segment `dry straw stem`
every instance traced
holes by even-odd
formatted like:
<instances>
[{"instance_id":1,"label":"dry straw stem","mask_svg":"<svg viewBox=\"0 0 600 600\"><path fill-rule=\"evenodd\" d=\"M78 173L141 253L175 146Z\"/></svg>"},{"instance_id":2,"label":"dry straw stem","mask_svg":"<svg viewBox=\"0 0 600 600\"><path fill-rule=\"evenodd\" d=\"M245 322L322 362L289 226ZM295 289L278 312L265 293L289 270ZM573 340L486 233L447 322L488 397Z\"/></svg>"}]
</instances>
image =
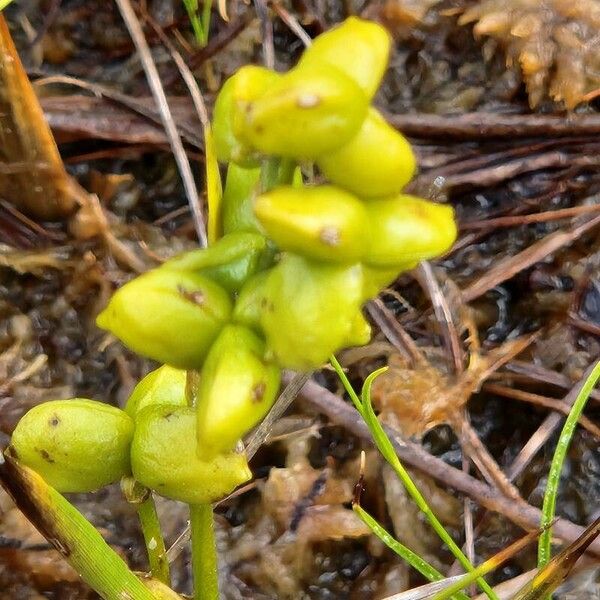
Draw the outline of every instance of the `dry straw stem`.
<instances>
[{"instance_id":1,"label":"dry straw stem","mask_svg":"<svg viewBox=\"0 0 600 600\"><path fill-rule=\"evenodd\" d=\"M7 168L0 170L0 196L11 199L20 208L31 215L44 219L56 219L70 214L76 208L70 179L65 170L53 137L36 96L13 43L5 18L0 13L0 164Z\"/></svg>"}]
</instances>

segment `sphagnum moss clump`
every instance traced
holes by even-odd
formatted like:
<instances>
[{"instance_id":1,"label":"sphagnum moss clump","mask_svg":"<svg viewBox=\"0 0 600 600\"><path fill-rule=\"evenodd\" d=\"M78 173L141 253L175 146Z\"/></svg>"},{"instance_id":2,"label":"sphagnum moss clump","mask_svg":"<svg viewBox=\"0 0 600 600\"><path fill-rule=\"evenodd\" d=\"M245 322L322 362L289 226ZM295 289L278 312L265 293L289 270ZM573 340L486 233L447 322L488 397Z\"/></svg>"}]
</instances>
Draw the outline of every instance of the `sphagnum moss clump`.
<instances>
[{"instance_id":1,"label":"sphagnum moss clump","mask_svg":"<svg viewBox=\"0 0 600 600\"><path fill-rule=\"evenodd\" d=\"M122 286L96 321L134 351L165 364L142 381L135 390L124 411L112 408L106 415L92 401L62 400L31 411L18 425L12 442L17 456L62 491L92 490L131 473L142 484L159 494L194 505L215 502L252 477L239 440L263 419L276 398L282 368L308 371L319 367L340 348L368 343L371 331L361 312L362 305L403 271L447 251L457 236L452 208L401 194L415 170L415 158L407 141L370 104L388 64L391 41L385 28L370 22L352 18L317 38L292 71L281 74L256 66L243 67L225 83L215 104L213 128L217 157L228 167L220 218L221 238L206 249L187 252ZM34 448L49 426L44 420L49 409L64 415L82 412L80 423L68 421L73 431L54 436L52 449L86 457L85 475L61 459L49 464ZM298 167L313 163L330 182L324 185L305 184ZM95 428L103 432L113 421L112 442L76 432ZM191 387L185 370L199 371L199 384Z\"/></svg>"}]
</instances>

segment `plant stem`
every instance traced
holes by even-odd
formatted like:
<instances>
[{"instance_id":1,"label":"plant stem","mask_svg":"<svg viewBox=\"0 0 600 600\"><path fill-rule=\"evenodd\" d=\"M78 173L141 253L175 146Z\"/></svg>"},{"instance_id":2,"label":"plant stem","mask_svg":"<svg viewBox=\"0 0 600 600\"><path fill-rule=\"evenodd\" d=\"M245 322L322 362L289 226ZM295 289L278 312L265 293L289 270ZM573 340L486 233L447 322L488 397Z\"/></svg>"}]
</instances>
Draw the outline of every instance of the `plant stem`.
<instances>
[{"instance_id":1,"label":"plant stem","mask_svg":"<svg viewBox=\"0 0 600 600\"><path fill-rule=\"evenodd\" d=\"M438 581L444 578L442 574L430 564L413 551L394 538L366 511L359 504L354 504L352 508L359 517L385 545L397 554L422 575L430 581Z\"/></svg>"},{"instance_id":2,"label":"plant stem","mask_svg":"<svg viewBox=\"0 0 600 600\"><path fill-rule=\"evenodd\" d=\"M282 159L278 157L270 157L263 160L261 166L260 178L261 188L261 192L267 192L277 186L279 182L280 168Z\"/></svg>"},{"instance_id":3,"label":"plant stem","mask_svg":"<svg viewBox=\"0 0 600 600\"><path fill-rule=\"evenodd\" d=\"M106 600L122 600L126 598L138 600L156 600L156 597L128 567L116 552L109 546L96 529L84 516L57 491L51 487L36 473L8 455L4 457L0 453L0 482L11 496L17 506L42 534L76 570L87 584Z\"/></svg>"},{"instance_id":4,"label":"plant stem","mask_svg":"<svg viewBox=\"0 0 600 600\"><path fill-rule=\"evenodd\" d=\"M137 505L137 511L147 551L152 576L167 585L170 585L170 580L169 565L166 553L166 548L162 534L154 500L151 491L147 499Z\"/></svg>"},{"instance_id":5,"label":"plant stem","mask_svg":"<svg viewBox=\"0 0 600 600\"><path fill-rule=\"evenodd\" d=\"M192 569L194 585L194 600L219 600L218 570L213 511L211 504L190 505L191 544L192 548Z\"/></svg>"},{"instance_id":6,"label":"plant stem","mask_svg":"<svg viewBox=\"0 0 600 600\"><path fill-rule=\"evenodd\" d=\"M540 526L545 529L539 539L538 550L538 569L548 564L551 556L551 541L552 531L550 526L555 516L556 503L562 467L576 426L591 393L600 378L600 360L595 366L583 385L575 400L562 429L551 464L543 502L542 515Z\"/></svg>"}]
</instances>

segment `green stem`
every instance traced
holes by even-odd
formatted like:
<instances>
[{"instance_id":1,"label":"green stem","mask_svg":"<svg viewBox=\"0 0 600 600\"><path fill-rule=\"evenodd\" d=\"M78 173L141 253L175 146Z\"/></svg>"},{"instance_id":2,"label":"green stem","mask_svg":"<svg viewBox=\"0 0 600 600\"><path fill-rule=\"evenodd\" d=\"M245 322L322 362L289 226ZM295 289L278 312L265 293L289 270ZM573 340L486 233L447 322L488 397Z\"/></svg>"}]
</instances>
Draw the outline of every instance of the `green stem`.
<instances>
[{"instance_id":1,"label":"green stem","mask_svg":"<svg viewBox=\"0 0 600 600\"><path fill-rule=\"evenodd\" d=\"M192 558L192 569L194 585L194 600L219 600L218 568L213 513L211 504L203 504L201 505L190 505L190 515Z\"/></svg>"},{"instance_id":2,"label":"green stem","mask_svg":"<svg viewBox=\"0 0 600 600\"><path fill-rule=\"evenodd\" d=\"M165 584L170 586L170 578L169 567L164 540L162 534L154 500L151 491L147 499L137 505L137 511L149 559L150 569L153 577Z\"/></svg>"},{"instance_id":3,"label":"green stem","mask_svg":"<svg viewBox=\"0 0 600 600\"><path fill-rule=\"evenodd\" d=\"M550 562L551 552L551 543L552 531L550 526L555 516L556 503L562 467L573 435L580 417L592 391L600 378L600 362L598 362L588 376L575 400L562 429L551 464L542 507L542 517L540 526L545 529L539 539L538 550L538 568L542 568Z\"/></svg>"},{"instance_id":4,"label":"green stem","mask_svg":"<svg viewBox=\"0 0 600 600\"><path fill-rule=\"evenodd\" d=\"M352 508L359 517L384 544L398 555L417 571L431 582L441 580L445 577L430 564L406 546L394 538L366 511L359 504L354 504Z\"/></svg>"},{"instance_id":5,"label":"green stem","mask_svg":"<svg viewBox=\"0 0 600 600\"><path fill-rule=\"evenodd\" d=\"M368 426L376 446L386 460L390 464L417 506L425 516L432 527L466 571L473 572L475 568L437 518L414 483L398 457L390 440L376 416L373 410L370 398L370 388L374 379L386 369L381 369L369 375L366 381L360 399L353 389L341 366L333 355L330 361L356 407ZM483 578L479 576L477 583L483 592L492 600L498 600L497 596L489 585Z\"/></svg>"},{"instance_id":6,"label":"green stem","mask_svg":"<svg viewBox=\"0 0 600 600\"><path fill-rule=\"evenodd\" d=\"M261 192L266 192L276 187L279 183L281 161L282 159L278 157L269 157L262 161L260 176L261 188Z\"/></svg>"}]
</instances>

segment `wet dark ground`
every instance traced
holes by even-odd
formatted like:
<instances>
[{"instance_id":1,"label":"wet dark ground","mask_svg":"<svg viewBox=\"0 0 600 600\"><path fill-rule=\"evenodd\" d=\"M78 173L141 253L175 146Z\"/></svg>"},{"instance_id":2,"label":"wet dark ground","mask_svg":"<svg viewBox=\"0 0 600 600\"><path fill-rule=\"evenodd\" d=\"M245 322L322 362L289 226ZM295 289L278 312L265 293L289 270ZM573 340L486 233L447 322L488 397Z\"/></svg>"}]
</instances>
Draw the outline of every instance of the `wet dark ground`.
<instances>
[{"instance_id":1,"label":"wet dark ground","mask_svg":"<svg viewBox=\"0 0 600 600\"><path fill-rule=\"evenodd\" d=\"M422 583L399 559L357 525L349 508L361 449L368 449L368 476L363 505L402 540L447 572L453 560L425 525L370 445L318 414L307 403L296 403L280 424L272 442L259 450L252 464L257 481L250 491L218 507L223 598L281 598L340 599L383 598ZM6 441L19 417L31 406L48 399L83 396L121 405L137 380L153 366L105 337L92 323L114 287L135 275L129 265L115 259L101 238L76 239L65 222L30 226L0 203L0 439ZM433 266L444 289L466 352L464 322L474 323L484 354L534 330L542 333L517 359L577 380L599 354L600 313L599 244L596 228L462 304L452 290L465 289L497 268L503 258L514 256L556 232L569 230L596 215L591 213L580 218L463 231L456 250ZM396 37L395 53L377 102L391 113L459 114L481 111L527 116L529 97L517 64L507 69L502 38L475 38L472 25L458 25L463 3L401 2L363 6L364 13L385 23ZM461 223L597 203L600 181L597 171L576 162L593 138L558 140L546 135L536 139L483 138L457 141L443 135L435 139L414 139L422 166L416 187L421 194L454 204ZM173 159L166 149L87 138L60 144L68 169L89 190L98 192L116 237L147 266L194 244L193 228ZM114 87L133 97L149 95L140 66L116 8L111 3L64 1L51 22L45 23L46 3L28 2L6 12L16 41L32 75L64 74ZM94 598L4 497L0 497L0 598ZM491 393L483 387L467 404L472 426L500 467L507 469L548 413L548 409ZM557 513L583 526L595 519L600 498L599 438L580 426L565 463ZM447 352L427 292L410 274L402 277L381 299L437 369L448 374ZM242 63L261 60L260 27L249 7L239 3L230 6L230 25L213 15L213 38L225 39L238 18L249 21L241 33L194 70L209 102L223 79ZM73 500L136 569L145 569L144 549L134 514L114 487ZM285 6L313 35L346 15L352 3L314 0ZM188 40L179 49L192 63L196 55L184 12L177 2L148 1L148 12L175 42L179 31ZM515 481L524 500L540 507L556 433ZM494 514L474 539L477 561L490 556L521 535L521 529ZM420 474L435 510L462 543L464 527L462 499ZM425 449L460 469L462 448L449 424L420 432ZM378 331L371 348L359 358L347 358L353 382L358 384L371 369L385 363L394 349ZM569 391L539 377L515 377L505 366L493 383L559 399ZM274 39L278 69L290 65L301 51L300 41L274 16ZM505 176L489 169L552 151L565 152L569 160ZM148 29L154 55L171 97L186 93L167 53ZM185 527L185 507L166 501L159 505L169 544ZM509 579L535 566L535 551L523 552L490 578L493 583ZM187 550L174 562L174 583L179 591L190 592ZM538 112L564 114L564 108L543 94ZM27 30L49 27L41 45L29 46ZM588 598L593 587L587 578L575 595L560 594L565 598ZM335 379L327 371L317 376L320 383L337 390ZM586 415L597 422L598 404L592 401ZM79 91L66 86L51 90L66 96ZM577 112L595 114L594 103L581 105ZM452 178L456 172L464 174L456 185Z\"/></svg>"}]
</instances>

